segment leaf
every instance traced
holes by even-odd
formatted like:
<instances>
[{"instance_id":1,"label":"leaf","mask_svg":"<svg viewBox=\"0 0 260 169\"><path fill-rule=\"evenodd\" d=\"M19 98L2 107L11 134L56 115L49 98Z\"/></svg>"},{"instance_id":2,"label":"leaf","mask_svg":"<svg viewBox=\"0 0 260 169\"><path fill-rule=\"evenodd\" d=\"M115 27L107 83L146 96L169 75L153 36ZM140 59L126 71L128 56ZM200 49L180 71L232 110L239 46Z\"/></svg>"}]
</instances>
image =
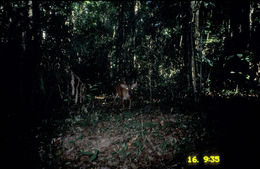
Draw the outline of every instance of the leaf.
<instances>
[{"instance_id":1,"label":"leaf","mask_svg":"<svg viewBox=\"0 0 260 169\"><path fill-rule=\"evenodd\" d=\"M240 58L243 57L243 54L238 54L236 55Z\"/></svg>"},{"instance_id":2,"label":"leaf","mask_svg":"<svg viewBox=\"0 0 260 169\"><path fill-rule=\"evenodd\" d=\"M91 84L88 84L90 89L93 87Z\"/></svg>"},{"instance_id":3,"label":"leaf","mask_svg":"<svg viewBox=\"0 0 260 169\"><path fill-rule=\"evenodd\" d=\"M69 161L64 164L66 165L70 165L72 163Z\"/></svg>"},{"instance_id":4,"label":"leaf","mask_svg":"<svg viewBox=\"0 0 260 169\"><path fill-rule=\"evenodd\" d=\"M95 148L95 153L90 157L90 161L94 161L98 156L98 152L100 152L96 149Z\"/></svg>"},{"instance_id":5,"label":"leaf","mask_svg":"<svg viewBox=\"0 0 260 169\"><path fill-rule=\"evenodd\" d=\"M233 58L234 56L235 55L231 55L227 57L227 60L229 60Z\"/></svg>"},{"instance_id":6,"label":"leaf","mask_svg":"<svg viewBox=\"0 0 260 169\"><path fill-rule=\"evenodd\" d=\"M76 137L76 141L81 140L83 139L84 135L80 135L77 139Z\"/></svg>"},{"instance_id":7,"label":"leaf","mask_svg":"<svg viewBox=\"0 0 260 169\"><path fill-rule=\"evenodd\" d=\"M250 61L250 58L248 56L244 59L248 62Z\"/></svg>"},{"instance_id":8,"label":"leaf","mask_svg":"<svg viewBox=\"0 0 260 169\"><path fill-rule=\"evenodd\" d=\"M81 152L82 155L91 156L93 154L91 152L87 151L85 152Z\"/></svg>"}]
</instances>

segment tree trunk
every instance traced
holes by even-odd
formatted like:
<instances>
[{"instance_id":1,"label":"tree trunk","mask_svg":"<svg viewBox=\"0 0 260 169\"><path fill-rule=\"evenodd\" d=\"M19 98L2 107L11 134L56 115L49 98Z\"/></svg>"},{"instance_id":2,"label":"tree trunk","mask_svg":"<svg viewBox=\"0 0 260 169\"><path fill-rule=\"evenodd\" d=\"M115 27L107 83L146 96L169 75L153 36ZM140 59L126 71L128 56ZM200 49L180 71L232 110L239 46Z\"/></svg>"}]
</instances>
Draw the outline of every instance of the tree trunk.
<instances>
[{"instance_id":1,"label":"tree trunk","mask_svg":"<svg viewBox=\"0 0 260 169\"><path fill-rule=\"evenodd\" d=\"M187 3L183 3L183 10L185 11L184 18L183 16L184 22L184 26L183 37L184 41L183 45L184 51L184 66L185 72L187 83L187 91L189 91L191 87L191 78L190 73L191 75L190 62L190 30L190 26L189 22L191 21L190 16L190 12L184 9L186 9L190 7L190 3L189 2Z\"/></svg>"},{"instance_id":2,"label":"tree trunk","mask_svg":"<svg viewBox=\"0 0 260 169\"><path fill-rule=\"evenodd\" d=\"M196 64L195 49L199 49L199 38L198 40L199 34L198 28L199 24L199 9L200 3L195 1L191 1L190 14L191 12L190 37L190 41L191 59L191 75L194 98L194 101L197 102L197 83L196 68ZM193 28L193 24L194 26L194 31ZM195 45L194 43L195 41Z\"/></svg>"},{"instance_id":3,"label":"tree trunk","mask_svg":"<svg viewBox=\"0 0 260 169\"><path fill-rule=\"evenodd\" d=\"M120 76L122 76L123 72L122 74L122 68L123 70L122 66L123 60L122 54L123 38L123 28L124 30L123 26L124 6L122 2L118 2L118 28L117 32L118 34L116 40L117 38L116 43L116 54L115 52L116 58L116 63L115 61L116 69L116 74Z\"/></svg>"}]
</instances>

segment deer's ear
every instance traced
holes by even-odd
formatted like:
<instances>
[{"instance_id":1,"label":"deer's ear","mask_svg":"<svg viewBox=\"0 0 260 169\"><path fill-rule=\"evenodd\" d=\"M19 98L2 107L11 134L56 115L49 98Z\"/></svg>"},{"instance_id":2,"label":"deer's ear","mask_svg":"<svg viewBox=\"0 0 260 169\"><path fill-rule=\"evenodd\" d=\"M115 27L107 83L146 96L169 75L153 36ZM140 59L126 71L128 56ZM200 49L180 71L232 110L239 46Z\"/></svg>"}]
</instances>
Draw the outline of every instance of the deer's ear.
<instances>
[{"instance_id":1,"label":"deer's ear","mask_svg":"<svg viewBox=\"0 0 260 169\"><path fill-rule=\"evenodd\" d=\"M137 86L137 82L135 82L135 83L131 85L131 89L135 88Z\"/></svg>"},{"instance_id":2,"label":"deer's ear","mask_svg":"<svg viewBox=\"0 0 260 169\"><path fill-rule=\"evenodd\" d=\"M125 84L121 84L119 85L123 88L127 88L128 86Z\"/></svg>"}]
</instances>

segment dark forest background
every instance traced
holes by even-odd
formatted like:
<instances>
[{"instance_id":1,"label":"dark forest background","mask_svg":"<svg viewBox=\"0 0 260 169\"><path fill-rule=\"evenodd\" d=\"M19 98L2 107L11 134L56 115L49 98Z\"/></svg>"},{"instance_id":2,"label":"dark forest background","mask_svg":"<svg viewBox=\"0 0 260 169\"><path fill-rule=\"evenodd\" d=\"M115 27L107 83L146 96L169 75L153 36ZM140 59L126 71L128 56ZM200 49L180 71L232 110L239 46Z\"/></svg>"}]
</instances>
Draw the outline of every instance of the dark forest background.
<instances>
[{"instance_id":1,"label":"dark forest background","mask_svg":"<svg viewBox=\"0 0 260 169\"><path fill-rule=\"evenodd\" d=\"M214 1L61 1L0 1L0 49L2 61L2 82L8 89L3 91L5 100L10 104L5 104L6 109L2 108L1 118L3 122L1 137L5 158L13 162L8 163L11 169L13 165L18 167L23 166L38 168L50 166L54 164L41 164L43 159L39 157L39 145L42 140L47 140L53 137L53 130L62 124L62 120L77 115L86 118L88 114L102 110L103 115L118 111L112 103L114 88L117 82L124 80L128 82L137 81L138 85L135 92L133 111L144 108L144 112L152 111L156 105L164 112L177 113L202 112L200 117L204 117L206 128L218 130L220 140L227 140L216 145L223 148L223 157L231 158L234 162L228 161L231 165L238 165L240 158L244 162L242 166L253 164L256 158L251 152L256 144L256 113L259 109L260 69L260 3L254 0L234 1ZM225 126L232 126L226 130ZM236 157L232 155L242 153ZM212 118L215 123L211 123Z\"/></svg>"}]
</instances>

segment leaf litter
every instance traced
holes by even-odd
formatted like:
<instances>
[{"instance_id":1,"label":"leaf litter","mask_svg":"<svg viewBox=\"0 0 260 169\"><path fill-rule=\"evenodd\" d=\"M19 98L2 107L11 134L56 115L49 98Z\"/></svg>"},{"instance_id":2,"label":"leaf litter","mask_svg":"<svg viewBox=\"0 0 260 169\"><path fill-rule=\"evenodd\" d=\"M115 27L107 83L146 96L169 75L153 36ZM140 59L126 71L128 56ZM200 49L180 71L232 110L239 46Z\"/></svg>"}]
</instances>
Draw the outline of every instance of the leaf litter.
<instances>
[{"instance_id":1,"label":"leaf litter","mask_svg":"<svg viewBox=\"0 0 260 169\"><path fill-rule=\"evenodd\" d=\"M193 151L198 141L203 140L203 136L205 136L205 129L202 129L200 122L200 118L194 115L194 113L186 114L159 113L155 111L148 113L137 112L136 109L134 113L130 111L110 114L109 117L99 120L94 123L84 123L84 117L76 123L73 123L65 132L58 134L59 137L53 138L55 147L57 161L59 161L60 168L151 168L151 167L155 168L166 165L178 166L178 154L188 151ZM191 122L196 121L196 123Z\"/></svg>"}]
</instances>

